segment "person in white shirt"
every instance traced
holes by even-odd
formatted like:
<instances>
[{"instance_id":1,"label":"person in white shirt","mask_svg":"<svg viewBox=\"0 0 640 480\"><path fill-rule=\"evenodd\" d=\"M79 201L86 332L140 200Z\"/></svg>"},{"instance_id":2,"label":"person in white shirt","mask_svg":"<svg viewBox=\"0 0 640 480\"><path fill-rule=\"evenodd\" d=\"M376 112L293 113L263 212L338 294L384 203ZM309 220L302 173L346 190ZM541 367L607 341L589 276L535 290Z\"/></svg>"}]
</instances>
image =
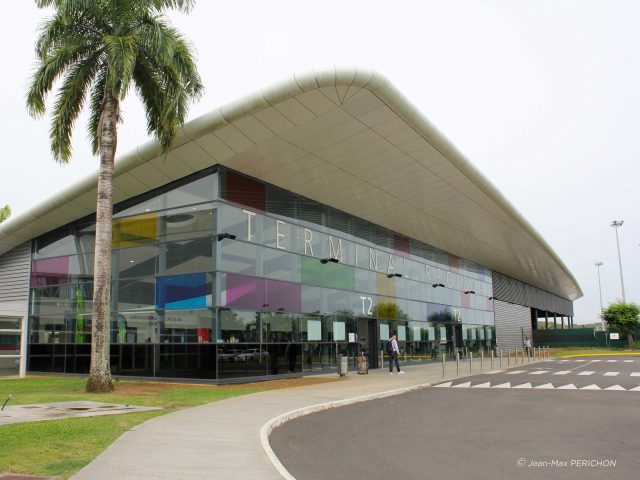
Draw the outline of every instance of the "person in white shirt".
<instances>
[{"instance_id":1,"label":"person in white shirt","mask_svg":"<svg viewBox=\"0 0 640 480\"><path fill-rule=\"evenodd\" d=\"M391 350L389 354L389 375L393 374L393 364L395 361L396 368L398 374L404 374L405 372L400 370L398 359L399 349L396 336L394 333L389 340L391 346Z\"/></svg>"}]
</instances>

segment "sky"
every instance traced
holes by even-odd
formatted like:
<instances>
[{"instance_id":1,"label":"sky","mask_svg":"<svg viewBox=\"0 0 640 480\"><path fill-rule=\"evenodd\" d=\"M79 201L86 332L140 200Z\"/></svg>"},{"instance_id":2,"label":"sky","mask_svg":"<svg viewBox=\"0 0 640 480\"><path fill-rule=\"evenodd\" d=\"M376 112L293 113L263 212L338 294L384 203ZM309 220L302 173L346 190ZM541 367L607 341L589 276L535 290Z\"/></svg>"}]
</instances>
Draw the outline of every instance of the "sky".
<instances>
[{"instance_id":1,"label":"sky","mask_svg":"<svg viewBox=\"0 0 640 480\"><path fill-rule=\"evenodd\" d=\"M640 171L640 58L638 54L640 3L634 0L470 0L430 1L326 0L322 2L239 0L231 2L199 0L190 16L173 12L167 16L193 43L206 94L190 109L189 120L295 73L329 65L357 65L372 68L385 75L428 118L495 184L560 256L579 283L585 295L574 303L576 324L597 322L600 306L596 261L601 261L602 296L604 307L622 297L613 220L625 220L619 234L626 300L640 303L640 215L638 198ZM37 9L33 1L12 2L11 15L0 31L4 68L0 77L2 162L0 181L0 206L10 204L15 216L98 169L98 160L90 154L85 115L79 119L74 135L72 161L66 166L54 162L48 141L49 117L33 120L25 108L24 96L35 62L33 48L39 24L50 12ZM119 126L118 151L121 155L147 140L144 113L134 93L122 104L123 123Z\"/></svg>"}]
</instances>

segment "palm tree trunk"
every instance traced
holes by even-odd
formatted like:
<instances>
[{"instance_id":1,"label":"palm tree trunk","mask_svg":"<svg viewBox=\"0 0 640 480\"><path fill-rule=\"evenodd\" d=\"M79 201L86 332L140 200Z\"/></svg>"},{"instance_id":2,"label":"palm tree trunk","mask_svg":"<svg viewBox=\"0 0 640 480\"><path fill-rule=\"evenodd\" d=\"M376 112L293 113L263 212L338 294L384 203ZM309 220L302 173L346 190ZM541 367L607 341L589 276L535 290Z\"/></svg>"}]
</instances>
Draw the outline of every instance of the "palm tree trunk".
<instances>
[{"instance_id":1,"label":"palm tree trunk","mask_svg":"<svg viewBox=\"0 0 640 480\"><path fill-rule=\"evenodd\" d=\"M97 198L96 229L94 269L94 283L92 325L92 350L90 372L86 387L87 392L104 392L113 390L112 379L110 369L110 295L111 273L112 231L112 199L114 160L117 143L117 123L119 115L119 101L107 90L104 97L102 112L98 129L100 154L100 163Z\"/></svg>"}]
</instances>

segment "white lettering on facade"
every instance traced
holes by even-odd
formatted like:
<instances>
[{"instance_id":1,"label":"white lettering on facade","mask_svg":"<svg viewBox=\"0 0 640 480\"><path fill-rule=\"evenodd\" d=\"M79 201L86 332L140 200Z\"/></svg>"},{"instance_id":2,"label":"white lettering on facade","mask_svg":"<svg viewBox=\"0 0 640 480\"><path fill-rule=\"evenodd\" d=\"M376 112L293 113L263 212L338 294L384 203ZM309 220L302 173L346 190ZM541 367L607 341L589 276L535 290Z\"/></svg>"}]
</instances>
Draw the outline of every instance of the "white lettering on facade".
<instances>
[{"instance_id":1,"label":"white lettering on facade","mask_svg":"<svg viewBox=\"0 0 640 480\"><path fill-rule=\"evenodd\" d=\"M377 250L370 248L369 249L370 265L370 269L376 271L377 271L378 267L377 258Z\"/></svg>"},{"instance_id":2,"label":"white lettering on facade","mask_svg":"<svg viewBox=\"0 0 640 480\"><path fill-rule=\"evenodd\" d=\"M304 243L305 255L309 255L308 251L307 250L307 246L311 256L315 256L314 255L311 243L312 239L312 231L306 228L304 228Z\"/></svg>"},{"instance_id":3,"label":"white lettering on facade","mask_svg":"<svg viewBox=\"0 0 640 480\"><path fill-rule=\"evenodd\" d=\"M243 209L242 211L247 215L247 241L252 241L253 237L252 232L251 221L251 217L255 217L256 213L249 211Z\"/></svg>"},{"instance_id":4,"label":"white lettering on facade","mask_svg":"<svg viewBox=\"0 0 640 480\"><path fill-rule=\"evenodd\" d=\"M393 258L393 254L390 254L389 257L388 267L387 271L387 275L392 274L392 273L395 274L395 266Z\"/></svg>"},{"instance_id":5,"label":"white lettering on facade","mask_svg":"<svg viewBox=\"0 0 640 480\"><path fill-rule=\"evenodd\" d=\"M329 248L329 258L339 259L343 263L343 258L342 239L338 239L337 248L334 244L332 236L328 236Z\"/></svg>"},{"instance_id":6,"label":"white lettering on facade","mask_svg":"<svg viewBox=\"0 0 640 480\"><path fill-rule=\"evenodd\" d=\"M280 220L276 220L276 248L285 250L284 249L286 248L281 244L281 239L285 237L285 235L284 234L280 232L280 226L282 225L286 225L285 222L284 222Z\"/></svg>"},{"instance_id":7,"label":"white lettering on facade","mask_svg":"<svg viewBox=\"0 0 640 480\"><path fill-rule=\"evenodd\" d=\"M372 298L367 296L361 296L360 298L362 301L362 314L367 315L371 316L372 314Z\"/></svg>"},{"instance_id":8,"label":"white lettering on facade","mask_svg":"<svg viewBox=\"0 0 640 480\"><path fill-rule=\"evenodd\" d=\"M434 283L432 277L432 270L430 266L429 265L425 265L425 273L427 282L432 284Z\"/></svg>"}]
</instances>

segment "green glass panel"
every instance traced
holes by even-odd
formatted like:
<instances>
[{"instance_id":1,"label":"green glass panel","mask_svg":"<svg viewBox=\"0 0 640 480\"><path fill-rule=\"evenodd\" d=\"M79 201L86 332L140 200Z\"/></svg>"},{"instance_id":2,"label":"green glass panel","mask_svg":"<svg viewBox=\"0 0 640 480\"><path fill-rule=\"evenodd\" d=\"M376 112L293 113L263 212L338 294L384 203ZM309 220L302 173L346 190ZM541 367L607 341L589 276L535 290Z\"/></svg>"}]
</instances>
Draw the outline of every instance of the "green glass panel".
<instances>
[{"instance_id":1,"label":"green glass panel","mask_svg":"<svg viewBox=\"0 0 640 480\"><path fill-rule=\"evenodd\" d=\"M311 257L302 257L302 284L321 286L329 288L351 290L355 290L355 271L353 267L345 265L330 262L323 264L319 259Z\"/></svg>"}]
</instances>

